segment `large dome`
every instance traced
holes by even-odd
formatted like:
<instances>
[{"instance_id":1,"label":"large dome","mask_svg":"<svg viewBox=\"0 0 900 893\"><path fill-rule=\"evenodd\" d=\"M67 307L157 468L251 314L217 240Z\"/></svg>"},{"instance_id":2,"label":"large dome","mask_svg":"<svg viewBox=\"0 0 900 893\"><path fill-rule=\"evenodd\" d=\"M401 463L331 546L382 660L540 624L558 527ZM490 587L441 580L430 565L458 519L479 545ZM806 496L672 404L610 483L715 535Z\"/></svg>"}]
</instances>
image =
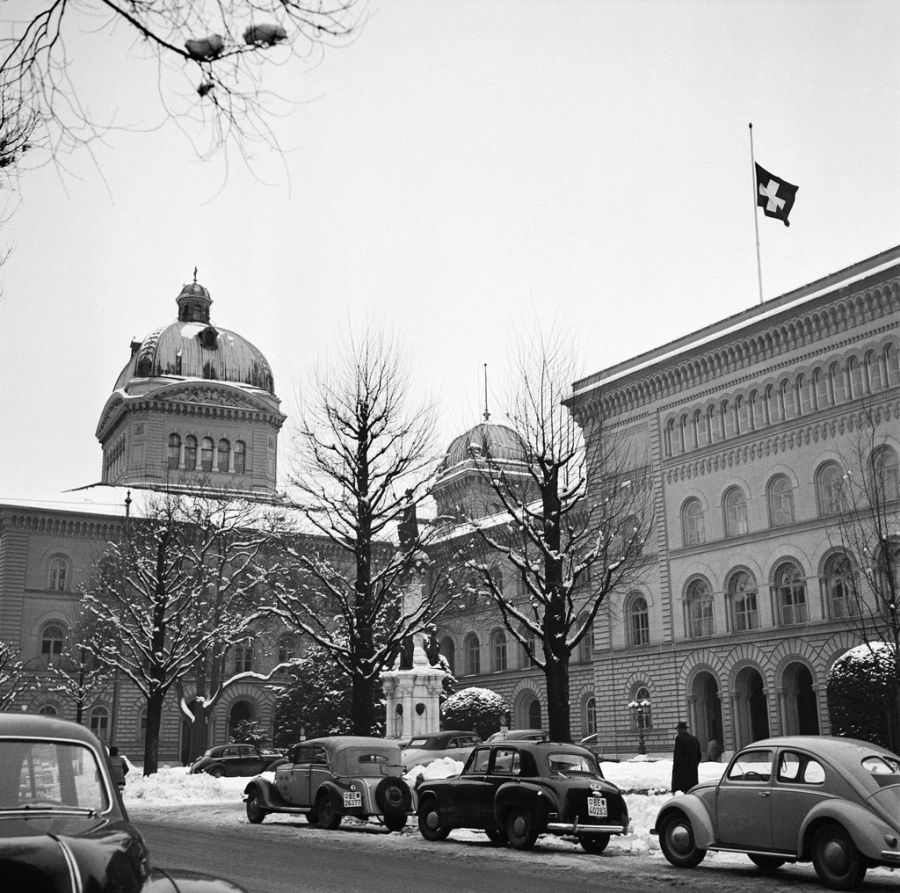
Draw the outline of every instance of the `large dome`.
<instances>
[{"instance_id":1,"label":"large dome","mask_svg":"<svg viewBox=\"0 0 900 893\"><path fill-rule=\"evenodd\" d=\"M230 330L213 326L209 319L209 306L212 302L207 290L195 281L184 286L177 299L179 311L177 320L149 334L141 341L132 342L130 359L120 374L113 390L128 389L131 382L164 376L213 380L248 385L274 394L273 377L268 363L261 351L245 338Z\"/></svg>"},{"instance_id":2,"label":"large dome","mask_svg":"<svg viewBox=\"0 0 900 893\"><path fill-rule=\"evenodd\" d=\"M507 426L486 421L475 426L452 441L441 464L441 471L446 471L461 463L474 458L487 457L500 462L524 462L528 454L524 441L514 430Z\"/></svg>"}]
</instances>

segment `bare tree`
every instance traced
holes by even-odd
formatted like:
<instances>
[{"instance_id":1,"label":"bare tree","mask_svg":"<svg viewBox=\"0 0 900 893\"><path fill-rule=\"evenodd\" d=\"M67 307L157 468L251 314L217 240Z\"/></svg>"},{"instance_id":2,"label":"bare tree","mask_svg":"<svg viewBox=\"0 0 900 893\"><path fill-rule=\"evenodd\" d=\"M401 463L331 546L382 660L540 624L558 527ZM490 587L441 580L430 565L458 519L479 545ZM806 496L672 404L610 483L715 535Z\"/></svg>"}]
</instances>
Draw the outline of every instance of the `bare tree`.
<instances>
[{"instance_id":1,"label":"bare tree","mask_svg":"<svg viewBox=\"0 0 900 893\"><path fill-rule=\"evenodd\" d=\"M509 419L519 438L520 458L514 462L496 453L488 439L471 454L490 486L499 513L473 520L473 551L467 565L478 575L480 587L498 608L505 627L545 675L550 736L553 740L570 741L569 665L572 652L591 631L598 609L611 592L629 587L640 578L646 562L641 552L652 523L647 468L630 455L624 441L595 422L590 463L594 480L591 495L587 487L587 460L583 438L564 404L576 375L571 350L557 335L523 347L517 365ZM511 567L519 584L514 592L497 573L498 566Z\"/></svg>"},{"instance_id":2,"label":"bare tree","mask_svg":"<svg viewBox=\"0 0 900 893\"><path fill-rule=\"evenodd\" d=\"M372 732L375 694L381 671L393 664L404 642L431 622L439 609L436 598L441 573L427 573L426 537L416 519L416 507L425 496L425 481L433 463L431 447L433 423L429 408L410 404L408 376L397 348L383 337L369 331L339 351L343 365L318 376L315 399L309 403L298 433L299 468L291 480L299 492L299 509L325 543L297 545L297 539L286 539L283 551L293 564L293 574L276 581L272 612L325 648L352 685L352 728L358 735ZM404 592L427 576L429 580L412 598L404 598ZM399 525L401 546L390 545Z\"/></svg>"},{"instance_id":3,"label":"bare tree","mask_svg":"<svg viewBox=\"0 0 900 893\"><path fill-rule=\"evenodd\" d=\"M108 49L112 35L123 29L132 36L139 55L156 60L159 91L165 113L179 121L192 120L208 133L213 149L233 141L244 151L248 143L259 140L274 143L268 123L273 98L263 87L263 71L293 58L311 61L328 45L343 42L358 24L357 0L190 0L186 4L173 0L91 0L77 4L69 0L42 0L24 20L8 21L0 41L0 93L38 120L47 146L55 152L81 145L105 131L113 122L99 121L92 111L92 96L84 95L73 73L72 38L78 31L90 31L98 58Z\"/></svg>"},{"instance_id":4,"label":"bare tree","mask_svg":"<svg viewBox=\"0 0 900 893\"><path fill-rule=\"evenodd\" d=\"M192 690L186 698L188 717L202 726L224 687L238 679L268 677L249 671L229 680L221 677L221 665L215 656L246 636L252 612L249 598L262 574L257 562L265 540L266 520L251 505L208 497L192 497L165 493L149 506L145 517L131 520L123 540L109 545L84 593L84 610L91 616L96 633L89 646L101 661L117 669L139 689L147 703L147 727L144 756L144 774L153 774L157 769L160 724L164 699L172 688L192 681Z\"/></svg>"},{"instance_id":5,"label":"bare tree","mask_svg":"<svg viewBox=\"0 0 900 893\"><path fill-rule=\"evenodd\" d=\"M18 658L17 652L11 644L7 642L0 641L0 711L9 711L20 695L24 693L29 687L29 676L24 665Z\"/></svg>"},{"instance_id":6,"label":"bare tree","mask_svg":"<svg viewBox=\"0 0 900 893\"><path fill-rule=\"evenodd\" d=\"M819 471L818 489L823 510L836 515L840 550L831 558L826 573L826 584L832 615L844 616L866 642L882 641L894 656L893 696L888 707L887 727L893 749L900 743L900 583L900 473L897 453L891 442L890 432L896 431L896 422L885 407L870 406L863 410L855 421L856 440L850 455L843 457L842 474L830 464Z\"/></svg>"}]
</instances>

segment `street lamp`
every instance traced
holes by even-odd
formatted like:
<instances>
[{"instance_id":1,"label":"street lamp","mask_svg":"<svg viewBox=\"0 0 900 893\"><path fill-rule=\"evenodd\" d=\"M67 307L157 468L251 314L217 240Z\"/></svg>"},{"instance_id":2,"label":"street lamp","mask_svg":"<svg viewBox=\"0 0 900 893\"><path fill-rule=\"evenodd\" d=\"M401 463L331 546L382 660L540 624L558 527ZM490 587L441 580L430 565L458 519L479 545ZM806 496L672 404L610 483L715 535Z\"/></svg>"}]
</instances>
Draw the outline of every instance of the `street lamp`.
<instances>
[{"instance_id":1,"label":"street lamp","mask_svg":"<svg viewBox=\"0 0 900 893\"><path fill-rule=\"evenodd\" d=\"M644 733L646 718L649 714L650 704L650 699L645 698L640 700L632 700L627 704L637 728L638 734L638 751L640 755L646 755L646 750L644 737Z\"/></svg>"}]
</instances>

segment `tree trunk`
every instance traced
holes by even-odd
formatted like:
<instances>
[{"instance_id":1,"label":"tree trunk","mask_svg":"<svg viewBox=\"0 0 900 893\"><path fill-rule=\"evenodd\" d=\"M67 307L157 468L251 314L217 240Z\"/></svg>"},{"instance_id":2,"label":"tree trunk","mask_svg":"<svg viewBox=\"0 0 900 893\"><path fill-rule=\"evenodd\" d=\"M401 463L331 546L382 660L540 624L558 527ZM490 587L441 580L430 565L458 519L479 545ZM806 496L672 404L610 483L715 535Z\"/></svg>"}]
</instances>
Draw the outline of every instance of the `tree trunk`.
<instances>
[{"instance_id":1,"label":"tree trunk","mask_svg":"<svg viewBox=\"0 0 900 893\"><path fill-rule=\"evenodd\" d=\"M568 660L559 658L548 653L545 657L545 667L544 671L547 694L548 714L548 730L550 741L569 742L571 738L569 696L569 675Z\"/></svg>"},{"instance_id":2,"label":"tree trunk","mask_svg":"<svg viewBox=\"0 0 900 893\"><path fill-rule=\"evenodd\" d=\"M373 679L359 675L355 675L352 681L352 722L354 734L366 736L371 735L374 716L374 702L373 704L375 686Z\"/></svg>"},{"instance_id":3,"label":"tree trunk","mask_svg":"<svg viewBox=\"0 0 900 893\"><path fill-rule=\"evenodd\" d=\"M164 693L158 690L150 696L147 702L147 729L145 738L143 775L148 776L156 773L158 769L159 742Z\"/></svg>"},{"instance_id":4,"label":"tree trunk","mask_svg":"<svg viewBox=\"0 0 900 893\"><path fill-rule=\"evenodd\" d=\"M204 753L208 746L209 712L195 700L188 705L193 715L193 719L190 725L189 748L189 761L192 762Z\"/></svg>"}]
</instances>

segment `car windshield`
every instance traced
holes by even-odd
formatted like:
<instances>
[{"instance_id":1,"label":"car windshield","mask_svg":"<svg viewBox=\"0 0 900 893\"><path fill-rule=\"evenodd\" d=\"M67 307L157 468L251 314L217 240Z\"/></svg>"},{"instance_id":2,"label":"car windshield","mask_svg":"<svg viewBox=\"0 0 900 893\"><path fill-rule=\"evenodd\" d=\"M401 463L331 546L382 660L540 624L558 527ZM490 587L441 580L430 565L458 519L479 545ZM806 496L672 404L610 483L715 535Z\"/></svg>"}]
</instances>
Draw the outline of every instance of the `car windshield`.
<instances>
[{"instance_id":1,"label":"car windshield","mask_svg":"<svg viewBox=\"0 0 900 893\"><path fill-rule=\"evenodd\" d=\"M577 773L596 774L597 769L593 761L587 755L568 753L551 753L547 756L551 773L563 775L568 775Z\"/></svg>"},{"instance_id":2,"label":"car windshield","mask_svg":"<svg viewBox=\"0 0 900 893\"><path fill-rule=\"evenodd\" d=\"M430 739L426 738L419 738L415 739L412 739L409 743L404 745L404 747L413 748L411 747L420 748L425 748L428 744Z\"/></svg>"},{"instance_id":3,"label":"car windshield","mask_svg":"<svg viewBox=\"0 0 900 893\"><path fill-rule=\"evenodd\" d=\"M0 810L74 808L100 813L108 809L109 801L101 770L93 751L79 743L69 742L5 739L0 742Z\"/></svg>"}]
</instances>

